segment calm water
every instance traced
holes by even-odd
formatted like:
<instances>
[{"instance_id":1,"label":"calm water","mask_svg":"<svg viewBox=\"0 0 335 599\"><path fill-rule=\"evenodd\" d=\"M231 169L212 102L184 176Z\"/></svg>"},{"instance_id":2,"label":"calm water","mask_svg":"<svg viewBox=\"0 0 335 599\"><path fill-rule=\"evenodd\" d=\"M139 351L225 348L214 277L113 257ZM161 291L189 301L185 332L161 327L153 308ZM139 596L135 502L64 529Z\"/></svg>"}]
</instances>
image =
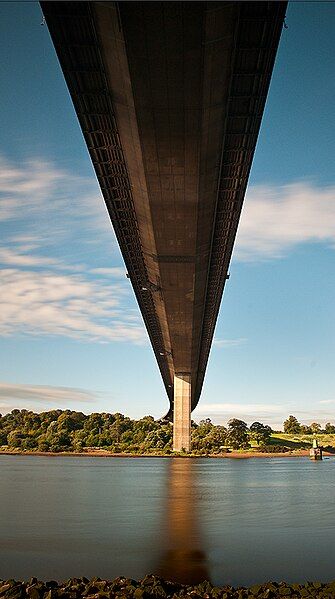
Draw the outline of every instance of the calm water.
<instances>
[{"instance_id":1,"label":"calm water","mask_svg":"<svg viewBox=\"0 0 335 599\"><path fill-rule=\"evenodd\" d=\"M300 458L231 460L201 459L128 459L0 456L0 578L28 578L33 575L43 579L62 579L81 575L111 578L121 575L138 578L152 572L185 582L208 578L215 584L248 584L270 580L306 581L314 579L329 580L335 578L335 459L331 458L319 463Z\"/></svg>"}]
</instances>

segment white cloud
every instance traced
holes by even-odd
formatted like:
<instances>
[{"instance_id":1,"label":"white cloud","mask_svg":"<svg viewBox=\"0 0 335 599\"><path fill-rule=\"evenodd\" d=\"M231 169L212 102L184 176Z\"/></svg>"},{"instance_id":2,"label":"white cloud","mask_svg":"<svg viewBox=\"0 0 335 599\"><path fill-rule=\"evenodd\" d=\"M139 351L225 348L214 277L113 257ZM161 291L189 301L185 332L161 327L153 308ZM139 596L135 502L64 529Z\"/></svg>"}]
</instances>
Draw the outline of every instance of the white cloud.
<instances>
[{"instance_id":1,"label":"white cloud","mask_svg":"<svg viewBox=\"0 0 335 599\"><path fill-rule=\"evenodd\" d=\"M226 339L222 339L214 338L213 343L214 346L219 347L236 347L244 344L247 340L246 338Z\"/></svg>"},{"instance_id":2,"label":"white cloud","mask_svg":"<svg viewBox=\"0 0 335 599\"><path fill-rule=\"evenodd\" d=\"M95 178L78 176L57 167L52 163L37 159L24 162L16 165L0 157L0 274L1 278L0 299L0 334L5 336L20 335L56 335L93 342L105 343L118 341L136 343L145 343L147 339L138 309L134 311L130 285L125 276L125 267L115 265L114 237L108 215Z\"/></svg>"},{"instance_id":3,"label":"white cloud","mask_svg":"<svg viewBox=\"0 0 335 599\"><path fill-rule=\"evenodd\" d=\"M101 268L96 268L91 270L90 273L114 278L120 278L124 279L126 276L126 271L124 267L115 267L107 268L99 267Z\"/></svg>"},{"instance_id":4,"label":"white cloud","mask_svg":"<svg viewBox=\"0 0 335 599\"><path fill-rule=\"evenodd\" d=\"M89 178L77 176L58 168L51 163L40 159L29 160L21 163L19 167L12 164L3 157L0 157L0 220L7 220L28 215L33 212L39 212L40 208L48 212L56 210L65 203L68 210L71 210L71 201L81 193L84 199L83 206L87 210L88 197L94 191L98 195L95 181Z\"/></svg>"},{"instance_id":5,"label":"white cloud","mask_svg":"<svg viewBox=\"0 0 335 599\"><path fill-rule=\"evenodd\" d=\"M0 156L0 223L15 224L15 233L11 240L16 239L16 243L30 243L38 238L39 244L44 243L57 245L60 239L68 239L75 240L79 231L82 243L86 233L90 233L87 242L102 243L101 234L105 234L110 246L115 245L115 239L105 205L97 182L94 176L89 177L77 175L60 168L48 161L37 158L32 160L21 161L19 165L13 163ZM92 235L92 231L99 232L98 238ZM19 222L23 230L19 229Z\"/></svg>"},{"instance_id":6,"label":"white cloud","mask_svg":"<svg viewBox=\"0 0 335 599\"><path fill-rule=\"evenodd\" d=\"M60 265L59 261L53 258L37 255L32 255L23 252L28 251L31 249L31 245L28 250L26 247L20 247L20 253L15 249L3 247L0 246L0 264L9 265L22 266L27 267L54 266L58 266Z\"/></svg>"},{"instance_id":7,"label":"white cloud","mask_svg":"<svg viewBox=\"0 0 335 599\"><path fill-rule=\"evenodd\" d=\"M317 403L321 404L335 404L335 400L333 399L329 399L331 400L322 400Z\"/></svg>"},{"instance_id":8,"label":"white cloud","mask_svg":"<svg viewBox=\"0 0 335 599\"><path fill-rule=\"evenodd\" d=\"M51 271L38 272L14 269L2 269L0 273L2 284L0 290L0 333L5 336L16 334L45 335L60 335L72 338L98 342L125 341L143 343L146 339L144 328L139 318L135 318L132 310L122 310L122 304L125 300L126 288L119 284L95 282L81 275L69 274L58 274Z\"/></svg>"},{"instance_id":9,"label":"white cloud","mask_svg":"<svg viewBox=\"0 0 335 599\"><path fill-rule=\"evenodd\" d=\"M13 398L21 400L31 400L35 402L44 402L52 400L62 403L71 400L77 402L91 402L96 396L91 392L75 388L53 386L31 385L16 384L0 382L0 396L1 400L12 400Z\"/></svg>"},{"instance_id":10,"label":"white cloud","mask_svg":"<svg viewBox=\"0 0 335 599\"><path fill-rule=\"evenodd\" d=\"M249 187L240 222L234 253L236 259L242 261L251 261L280 258L285 255L296 246L303 243L324 243L335 248L335 187L317 187L305 182L298 182L278 187L263 185Z\"/></svg>"},{"instance_id":11,"label":"white cloud","mask_svg":"<svg viewBox=\"0 0 335 599\"><path fill-rule=\"evenodd\" d=\"M96 395L90 391L69 387L23 384L15 384L4 382L0 382L0 412L3 414L9 412L14 408L23 409L23 408L40 411L50 409L55 409L61 406L66 407L70 404L73 409L80 409L80 404L92 404L87 409L91 409L96 401Z\"/></svg>"}]
</instances>

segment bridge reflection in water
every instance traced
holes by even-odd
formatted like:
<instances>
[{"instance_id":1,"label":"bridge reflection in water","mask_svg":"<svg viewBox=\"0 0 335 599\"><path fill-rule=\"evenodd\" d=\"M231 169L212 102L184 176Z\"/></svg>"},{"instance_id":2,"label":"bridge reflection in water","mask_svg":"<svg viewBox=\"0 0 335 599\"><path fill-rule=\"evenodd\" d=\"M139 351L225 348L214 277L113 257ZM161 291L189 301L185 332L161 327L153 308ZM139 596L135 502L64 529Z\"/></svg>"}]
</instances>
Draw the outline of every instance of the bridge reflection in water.
<instances>
[{"instance_id":1,"label":"bridge reflection in water","mask_svg":"<svg viewBox=\"0 0 335 599\"><path fill-rule=\"evenodd\" d=\"M166 549L161 560L156 569L156 574L166 579L186 584L196 584L204 580L209 580L206 556L202 548L201 535L198 518L198 502L196 461L186 458L173 458L169 462L167 481L167 495L166 518L167 526L163 528L166 536L161 540Z\"/></svg>"}]
</instances>

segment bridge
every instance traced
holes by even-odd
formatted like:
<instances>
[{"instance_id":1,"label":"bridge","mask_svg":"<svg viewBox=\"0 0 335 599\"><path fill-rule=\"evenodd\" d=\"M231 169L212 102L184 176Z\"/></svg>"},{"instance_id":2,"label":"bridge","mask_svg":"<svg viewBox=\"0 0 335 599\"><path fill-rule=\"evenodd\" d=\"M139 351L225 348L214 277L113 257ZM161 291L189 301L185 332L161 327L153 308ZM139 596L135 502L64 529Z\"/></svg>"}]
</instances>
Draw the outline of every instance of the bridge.
<instances>
[{"instance_id":1,"label":"bridge","mask_svg":"<svg viewBox=\"0 0 335 599\"><path fill-rule=\"evenodd\" d=\"M234 242L285 14L286 2L178 2L114 2L110 1L80 2L40 2L95 170L170 402L168 417L174 421L174 450L190 450L191 412L199 401L220 304L226 280Z\"/></svg>"}]
</instances>

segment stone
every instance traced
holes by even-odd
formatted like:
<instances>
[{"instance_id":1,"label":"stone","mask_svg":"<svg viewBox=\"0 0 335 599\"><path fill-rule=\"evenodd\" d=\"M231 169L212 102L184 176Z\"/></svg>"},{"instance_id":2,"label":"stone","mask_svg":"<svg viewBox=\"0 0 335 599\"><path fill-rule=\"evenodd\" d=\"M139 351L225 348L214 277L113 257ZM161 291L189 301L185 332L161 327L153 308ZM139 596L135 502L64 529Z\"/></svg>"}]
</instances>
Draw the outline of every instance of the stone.
<instances>
[{"instance_id":1,"label":"stone","mask_svg":"<svg viewBox=\"0 0 335 599\"><path fill-rule=\"evenodd\" d=\"M291 596L291 589L289 587L285 586L279 588L278 592L280 596Z\"/></svg>"},{"instance_id":2,"label":"stone","mask_svg":"<svg viewBox=\"0 0 335 599\"><path fill-rule=\"evenodd\" d=\"M59 595L57 591L59 590L54 588L51 588L51 589L44 593L44 599L56 599Z\"/></svg>"},{"instance_id":3,"label":"stone","mask_svg":"<svg viewBox=\"0 0 335 599\"><path fill-rule=\"evenodd\" d=\"M40 599L40 597L43 591L35 584L31 585L26 587L26 593L30 599Z\"/></svg>"},{"instance_id":4,"label":"stone","mask_svg":"<svg viewBox=\"0 0 335 599\"><path fill-rule=\"evenodd\" d=\"M321 582L317 581L312 583L314 588L317 589L321 589L322 587L322 586Z\"/></svg>"},{"instance_id":5,"label":"stone","mask_svg":"<svg viewBox=\"0 0 335 599\"><path fill-rule=\"evenodd\" d=\"M256 596L262 589L262 585L254 585L249 588L249 592L250 592Z\"/></svg>"},{"instance_id":6,"label":"stone","mask_svg":"<svg viewBox=\"0 0 335 599\"><path fill-rule=\"evenodd\" d=\"M21 582L9 581L8 580L8 584L10 584L10 586L7 591L5 591L4 595L7 599L7 597L11 599L19 599L24 596L25 592L24 586Z\"/></svg>"},{"instance_id":7,"label":"stone","mask_svg":"<svg viewBox=\"0 0 335 599\"><path fill-rule=\"evenodd\" d=\"M11 584L10 583L6 583L1 586L0 587L0 596L4 595L7 591L7 590L11 588Z\"/></svg>"},{"instance_id":8,"label":"stone","mask_svg":"<svg viewBox=\"0 0 335 599\"><path fill-rule=\"evenodd\" d=\"M49 581L45 583L45 586L49 589L57 589L58 587L58 582L57 582L54 580L47 580Z\"/></svg>"}]
</instances>

